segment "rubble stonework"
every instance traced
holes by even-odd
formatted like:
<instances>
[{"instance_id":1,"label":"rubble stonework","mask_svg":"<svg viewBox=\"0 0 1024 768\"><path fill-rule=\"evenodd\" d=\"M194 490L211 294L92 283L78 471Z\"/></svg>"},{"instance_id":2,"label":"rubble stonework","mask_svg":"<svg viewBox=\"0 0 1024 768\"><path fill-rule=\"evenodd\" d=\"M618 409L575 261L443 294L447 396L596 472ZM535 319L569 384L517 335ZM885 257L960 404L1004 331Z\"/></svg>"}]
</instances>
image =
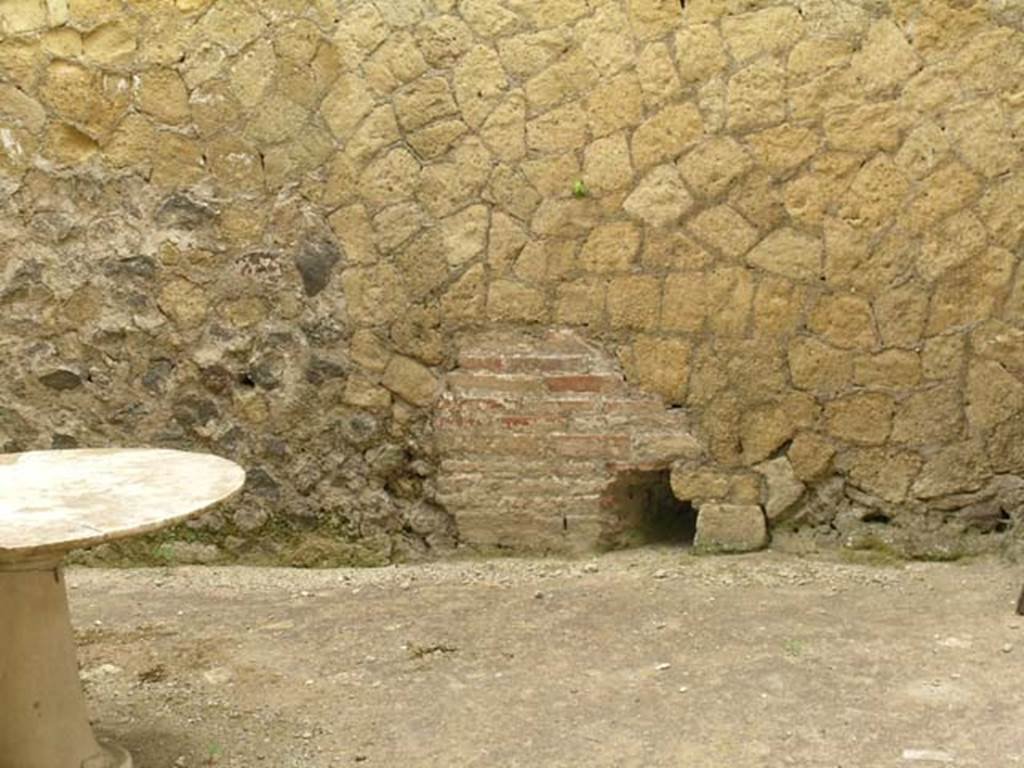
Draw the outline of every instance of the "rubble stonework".
<instances>
[{"instance_id":1,"label":"rubble stonework","mask_svg":"<svg viewBox=\"0 0 1024 768\"><path fill-rule=\"evenodd\" d=\"M1021 527L1024 464L1024 188L1020 139L1024 123L1024 12L1009 2L935 0L251 0L20 0L0 3L0 343L7 363L0 384L0 450L147 443L216 452L251 470L244 496L183 534L237 554L258 551L302 561L378 562L446 551L460 542L459 510L443 487L446 450L434 428L444 393L458 392L460 344L495 333L539 339L567 332L606 355L632 398L653 398L680 414L701 452L672 460L671 485L682 498L729 515L702 525L708 540L754 521L759 507L776 539L786 533L933 557L1000 547Z\"/></svg>"}]
</instances>

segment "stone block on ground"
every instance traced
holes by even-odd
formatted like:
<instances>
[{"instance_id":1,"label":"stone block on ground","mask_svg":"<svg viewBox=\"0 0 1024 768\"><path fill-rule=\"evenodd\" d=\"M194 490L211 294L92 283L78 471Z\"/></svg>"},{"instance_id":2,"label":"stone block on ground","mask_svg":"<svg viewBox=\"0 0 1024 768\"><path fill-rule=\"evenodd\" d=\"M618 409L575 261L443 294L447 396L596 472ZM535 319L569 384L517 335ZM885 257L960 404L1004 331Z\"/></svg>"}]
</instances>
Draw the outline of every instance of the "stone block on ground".
<instances>
[{"instance_id":1,"label":"stone block on ground","mask_svg":"<svg viewBox=\"0 0 1024 768\"><path fill-rule=\"evenodd\" d=\"M708 504L701 507L698 515L694 545L695 550L702 553L737 553L754 551L764 548L768 542L768 534L764 511L757 505Z\"/></svg>"}]
</instances>

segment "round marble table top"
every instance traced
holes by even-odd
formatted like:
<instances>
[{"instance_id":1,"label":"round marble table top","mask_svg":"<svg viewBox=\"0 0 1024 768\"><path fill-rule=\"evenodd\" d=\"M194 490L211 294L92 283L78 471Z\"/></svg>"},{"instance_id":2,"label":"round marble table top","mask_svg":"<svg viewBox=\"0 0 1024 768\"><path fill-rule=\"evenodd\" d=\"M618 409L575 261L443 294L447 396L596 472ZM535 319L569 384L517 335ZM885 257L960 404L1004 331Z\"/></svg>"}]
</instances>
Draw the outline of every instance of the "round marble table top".
<instances>
[{"instance_id":1,"label":"round marble table top","mask_svg":"<svg viewBox=\"0 0 1024 768\"><path fill-rule=\"evenodd\" d=\"M43 451L0 455L0 564L51 556L58 557L68 550L152 531L186 518L234 494L244 484L245 472L233 462L210 455L158 449L116 449Z\"/></svg>"}]
</instances>

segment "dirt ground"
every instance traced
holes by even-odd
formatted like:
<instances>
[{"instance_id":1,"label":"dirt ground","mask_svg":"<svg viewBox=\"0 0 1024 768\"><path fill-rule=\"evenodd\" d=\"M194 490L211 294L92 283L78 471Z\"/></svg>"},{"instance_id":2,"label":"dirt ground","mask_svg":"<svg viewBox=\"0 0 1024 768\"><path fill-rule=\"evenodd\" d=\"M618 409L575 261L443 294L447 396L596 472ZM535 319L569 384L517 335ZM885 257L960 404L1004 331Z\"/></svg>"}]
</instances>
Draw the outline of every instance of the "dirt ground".
<instances>
[{"instance_id":1,"label":"dirt ground","mask_svg":"<svg viewBox=\"0 0 1024 768\"><path fill-rule=\"evenodd\" d=\"M768 554L729 558L701 558L669 551L631 551L583 561L533 560L446 563L367 570L192 568L115 571L75 569L68 572L81 664L98 731L132 750L138 768L406 766L626 766L869 768L876 766L1024 766L1024 620L1012 614L1023 571L1005 563L909 564L882 567Z\"/></svg>"}]
</instances>

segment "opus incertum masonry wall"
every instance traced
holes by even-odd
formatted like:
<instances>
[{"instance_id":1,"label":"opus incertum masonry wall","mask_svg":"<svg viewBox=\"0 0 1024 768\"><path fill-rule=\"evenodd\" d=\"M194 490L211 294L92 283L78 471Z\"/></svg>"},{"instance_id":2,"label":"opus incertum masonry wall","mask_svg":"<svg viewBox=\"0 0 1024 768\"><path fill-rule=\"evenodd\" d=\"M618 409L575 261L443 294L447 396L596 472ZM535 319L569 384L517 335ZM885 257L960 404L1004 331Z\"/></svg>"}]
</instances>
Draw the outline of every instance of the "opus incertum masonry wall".
<instances>
[{"instance_id":1,"label":"opus incertum masonry wall","mask_svg":"<svg viewBox=\"0 0 1024 768\"><path fill-rule=\"evenodd\" d=\"M267 0L0 0L0 446L7 451L44 447L153 444L216 451L251 470L245 495L164 549L195 560L257 551L295 562L379 562L466 545L524 550L574 550L622 544L649 507L697 516L692 535L710 549L744 549L785 535L941 557L1006 546L1024 514L1024 173L1024 5L1008 0Z\"/></svg>"}]
</instances>

